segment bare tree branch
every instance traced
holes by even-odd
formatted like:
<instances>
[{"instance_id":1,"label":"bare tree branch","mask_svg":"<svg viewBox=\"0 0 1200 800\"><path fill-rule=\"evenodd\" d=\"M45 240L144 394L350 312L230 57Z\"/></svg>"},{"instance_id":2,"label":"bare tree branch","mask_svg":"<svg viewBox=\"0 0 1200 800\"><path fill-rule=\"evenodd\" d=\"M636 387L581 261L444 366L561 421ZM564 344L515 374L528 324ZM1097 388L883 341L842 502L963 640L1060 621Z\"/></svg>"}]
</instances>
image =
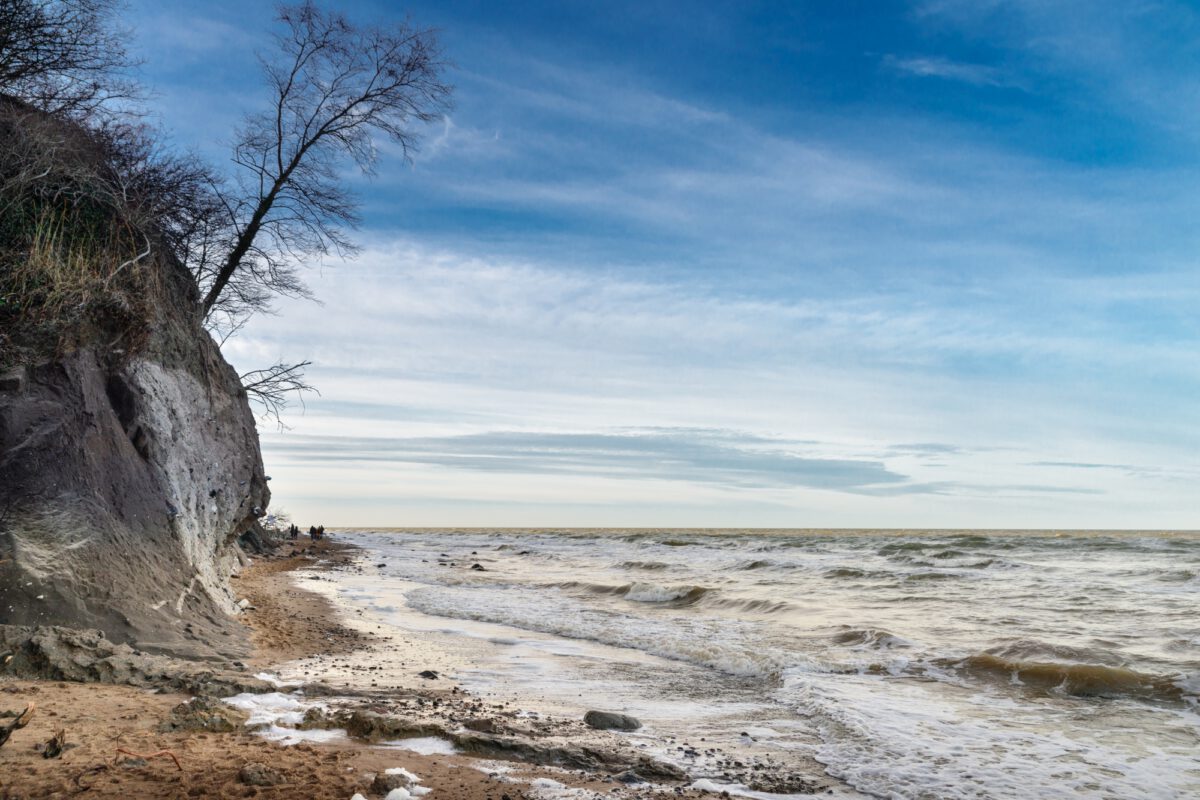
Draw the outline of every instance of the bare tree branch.
<instances>
[{"instance_id":1,"label":"bare tree branch","mask_svg":"<svg viewBox=\"0 0 1200 800\"><path fill-rule=\"evenodd\" d=\"M281 430L286 427L281 420L281 412L288 407L291 394L295 394L303 407L303 393L308 392L321 393L304 381L304 369L311 365L310 360L288 365L281 361L268 368L251 371L239 376L249 398L261 407L265 418L273 418Z\"/></svg>"},{"instance_id":2,"label":"bare tree branch","mask_svg":"<svg viewBox=\"0 0 1200 800\"><path fill-rule=\"evenodd\" d=\"M129 34L114 24L122 8L119 0L0 0L0 91L44 111L78 117L93 116L117 100L135 98L139 93L135 83L122 77L122 72L133 65L125 46Z\"/></svg>"},{"instance_id":3,"label":"bare tree branch","mask_svg":"<svg viewBox=\"0 0 1200 800\"><path fill-rule=\"evenodd\" d=\"M439 77L444 66L434 32L415 28L407 22L388 28L355 26L340 14L321 10L311 2L279 9L284 31L276 37L281 59L262 63L273 98L271 110L248 117L239 132L232 161L241 169L235 186L220 195L224 228L204 250L207 260L202 269L194 269L205 295L202 304L204 316L224 315L224 322L264 308L273 294L306 296L307 291L295 272L294 263L305 258L352 254L356 249L345 233L357 223L356 204L339 177L338 168L347 159L368 175L373 174L376 155L372 137L381 134L400 144L406 158L418 143L416 124L437 120L447 107L451 88ZM219 263L210 256L219 251Z\"/></svg>"}]
</instances>

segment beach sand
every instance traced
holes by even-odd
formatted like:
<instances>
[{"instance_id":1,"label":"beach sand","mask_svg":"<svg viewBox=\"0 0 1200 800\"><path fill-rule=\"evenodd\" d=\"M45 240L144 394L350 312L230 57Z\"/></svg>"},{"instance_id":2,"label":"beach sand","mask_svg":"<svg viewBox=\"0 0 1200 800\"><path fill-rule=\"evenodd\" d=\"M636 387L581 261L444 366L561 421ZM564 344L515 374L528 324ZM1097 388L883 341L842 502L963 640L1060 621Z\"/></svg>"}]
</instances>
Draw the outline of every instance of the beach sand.
<instances>
[{"instance_id":1,"label":"beach sand","mask_svg":"<svg viewBox=\"0 0 1200 800\"><path fill-rule=\"evenodd\" d=\"M400 766L419 777L431 800L517 800L521 798L585 797L577 788L615 797L681 795L673 786L625 786L607 774L507 761L502 763L461 755L431 755L367 745L343 737L335 743L285 746L264 739L240 725L231 732L161 730L173 709L190 699L188 695L117 685L0 679L0 712L19 712L32 702L37 707L32 721L0 748L0 797L4 800L68 797L101 798L336 798L348 800L357 792L368 798L383 798L385 793L370 789L375 775ZM299 587L290 571L348 559L333 542L286 544L277 554L259 558L233 582L237 592L252 602L253 610L243 615L256 651L246 671L268 670L272 664L307 656L347 653L369 644L369 636L343 626L327 599ZM477 722L488 714L478 702L452 688L440 690L399 690L392 697L369 699L382 712L412 706L437 707L443 720L465 715ZM42 758L41 747L61 729L68 747L58 758ZM280 782L264 786L261 775ZM700 797L702 792L684 789L683 794Z\"/></svg>"}]
</instances>

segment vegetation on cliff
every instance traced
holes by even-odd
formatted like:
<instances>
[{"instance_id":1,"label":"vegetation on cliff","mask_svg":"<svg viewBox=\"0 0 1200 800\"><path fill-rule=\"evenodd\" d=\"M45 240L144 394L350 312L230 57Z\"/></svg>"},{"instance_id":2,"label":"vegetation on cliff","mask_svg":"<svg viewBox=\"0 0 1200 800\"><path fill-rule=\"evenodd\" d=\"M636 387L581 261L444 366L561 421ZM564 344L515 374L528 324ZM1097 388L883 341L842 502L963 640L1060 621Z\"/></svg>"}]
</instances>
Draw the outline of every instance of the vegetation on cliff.
<instances>
[{"instance_id":1,"label":"vegetation on cliff","mask_svg":"<svg viewBox=\"0 0 1200 800\"><path fill-rule=\"evenodd\" d=\"M356 224L355 201L339 174L348 162L369 175L375 167L375 139L386 136L408 154L418 141L419 126L442 114L451 89L440 77L444 67L434 32L403 23L385 27L361 26L311 3L280 7L273 51L262 56L271 105L247 116L233 136L232 169L226 173L189 155L164 150L157 134L129 110L137 88L124 76L130 63L115 24L116 0L0 0L0 366L43 360L92 342L118 354L136 352L153 315L146 306L164 269L184 266L193 281L192 297L171 312L206 327L224 341L280 294L307 296L299 268L330 254L347 255L356 250L348 232ZM277 413L285 391L303 387L303 364L280 364L254 371L246 383L249 394Z\"/></svg>"}]
</instances>

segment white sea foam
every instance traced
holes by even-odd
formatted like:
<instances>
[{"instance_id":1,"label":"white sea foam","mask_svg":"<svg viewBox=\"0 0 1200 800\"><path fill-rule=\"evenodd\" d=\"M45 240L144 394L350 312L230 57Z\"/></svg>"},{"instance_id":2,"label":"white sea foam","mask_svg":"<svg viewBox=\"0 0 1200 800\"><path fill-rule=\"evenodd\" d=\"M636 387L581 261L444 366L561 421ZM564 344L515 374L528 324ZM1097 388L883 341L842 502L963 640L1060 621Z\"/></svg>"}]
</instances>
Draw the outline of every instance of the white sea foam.
<instances>
[{"instance_id":1,"label":"white sea foam","mask_svg":"<svg viewBox=\"0 0 1200 800\"><path fill-rule=\"evenodd\" d=\"M1186 761L1156 748L1147 749L1132 741L1113 747L1100 736L1084 735L1073 729L1081 721L1072 709L1043 705L1035 709L1002 697L988 698L977 693L949 694L936 683L922 684L875 676L826 676L799 672L787 676L783 692L816 724L823 741L815 755L833 774L863 792L884 796L937 798L947 800L987 797L1020 798L1036 787L1038 798L1183 797L1200 786Z\"/></svg>"},{"instance_id":2,"label":"white sea foam","mask_svg":"<svg viewBox=\"0 0 1200 800\"><path fill-rule=\"evenodd\" d=\"M566 598L556 601L554 615L545 614L544 603L531 596L530 590L509 588L503 590L480 588L466 595L443 588L430 587L413 591L408 596L409 607L427 614L496 623L573 638L587 639L614 646L632 648L656 655L709 667L731 675L760 676L776 673L788 663L787 655L773 648L754 647L753 636L739 636L739 630L754 624L702 618L682 620L645 620L633 627L621 615L595 610L582 603Z\"/></svg>"}]
</instances>

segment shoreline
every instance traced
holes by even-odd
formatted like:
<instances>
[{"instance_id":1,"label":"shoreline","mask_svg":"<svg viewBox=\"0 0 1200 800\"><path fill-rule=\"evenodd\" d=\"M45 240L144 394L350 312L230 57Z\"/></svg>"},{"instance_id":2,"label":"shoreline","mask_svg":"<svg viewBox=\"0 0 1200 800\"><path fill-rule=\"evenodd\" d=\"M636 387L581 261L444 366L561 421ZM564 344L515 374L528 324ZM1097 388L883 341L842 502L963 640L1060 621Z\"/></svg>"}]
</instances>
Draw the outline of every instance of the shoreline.
<instances>
[{"instance_id":1,"label":"shoreline","mask_svg":"<svg viewBox=\"0 0 1200 800\"><path fill-rule=\"evenodd\" d=\"M431 789L430 800L498 800L603 797L705 796L684 775L639 753L615 734L587 730L582 722L542 717L533 725L516 710L487 704L455 687L435 688L419 685L353 691L318 683L304 686L305 696L322 709L309 734L330 742L273 743L244 725L245 716L222 702L214 714L198 715L191 694L116 684L17 679L0 675L0 715L37 704L33 719L0 749L0 800L46 797L344 798L384 798L386 784L406 785L384 771L401 767L421 778L413 797ZM247 625L254 652L241 667L248 677L296 660L363 654L388 642L346 625L331 600L302 586L293 573L353 566L355 547L328 540L321 542L283 542L273 554L251 558L251 564L232 580L233 589L251 606L239 619ZM417 732L422 740L451 737L460 752L423 754L371 741L409 738ZM41 747L61 730L68 746L58 758L43 758ZM291 685L275 693L242 696L251 704L285 696ZM335 733L345 725L354 729L355 739ZM654 783L625 783L644 776Z\"/></svg>"}]
</instances>

